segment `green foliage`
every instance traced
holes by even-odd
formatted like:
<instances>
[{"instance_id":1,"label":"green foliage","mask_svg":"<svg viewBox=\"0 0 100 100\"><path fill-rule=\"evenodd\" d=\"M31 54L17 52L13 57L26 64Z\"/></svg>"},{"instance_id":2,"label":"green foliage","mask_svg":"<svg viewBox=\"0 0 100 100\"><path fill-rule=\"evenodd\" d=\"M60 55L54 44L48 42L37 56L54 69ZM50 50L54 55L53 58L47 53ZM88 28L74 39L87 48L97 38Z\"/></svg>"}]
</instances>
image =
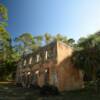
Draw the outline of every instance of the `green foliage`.
<instances>
[{"instance_id":1,"label":"green foliage","mask_svg":"<svg viewBox=\"0 0 100 100\"><path fill-rule=\"evenodd\" d=\"M63 36L59 33L54 37L54 40L61 41L63 40Z\"/></svg>"},{"instance_id":2,"label":"green foliage","mask_svg":"<svg viewBox=\"0 0 100 100\"><path fill-rule=\"evenodd\" d=\"M0 4L0 26L6 27L7 26L7 22L6 22L8 19L8 12L6 7L2 4Z\"/></svg>"},{"instance_id":3,"label":"green foliage","mask_svg":"<svg viewBox=\"0 0 100 100\"><path fill-rule=\"evenodd\" d=\"M75 40L71 38L67 40L68 45L72 46L73 48L75 45Z\"/></svg>"},{"instance_id":4,"label":"green foliage","mask_svg":"<svg viewBox=\"0 0 100 100\"><path fill-rule=\"evenodd\" d=\"M7 27L8 26L7 22L0 22L0 26Z\"/></svg>"},{"instance_id":5,"label":"green foliage","mask_svg":"<svg viewBox=\"0 0 100 100\"><path fill-rule=\"evenodd\" d=\"M78 50L74 51L73 56L73 61L76 67L80 68L80 69L84 70L84 72L92 77L92 79L96 79L96 74L99 69L100 71L100 35L96 33L91 35L90 35L86 38L80 38L77 45L77 49Z\"/></svg>"},{"instance_id":6,"label":"green foliage","mask_svg":"<svg viewBox=\"0 0 100 100\"><path fill-rule=\"evenodd\" d=\"M0 18L2 18L2 20L7 20L8 18L8 12L6 7L2 4L0 4Z\"/></svg>"},{"instance_id":7,"label":"green foliage","mask_svg":"<svg viewBox=\"0 0 100 100\"><path fill-rule=\"evenodd\" d=\"M45 39L46 44L48 44L52 41L52 37L49 33L45 33L44 37Z\"/></svg>"},{"instance_id":8,"label":"green foliage","mask_svg":"<svg viewBox=\"0 0 100 100\"><path fill-rule=\"evenodd\" d=\"M38 36L34 37L36 47L38 48L42 46L42 42L43 38L42 36Z\"/></svg>"},{"instance_id":9,"label":"green foliage","mask_svg":"<svg viewBox=\"0 0 100 100\"><path fill-rule=\"evenodd\" d=\"M41 39L41 37L34 37L29 33L23 33L23 34L15 39L15 42L18 42L19 44L15 46L16 51L19 51L16 53L20 53L18 54L22 55L33 52L38 46L37 44L36 46L36 42L40 43ZM39 41L35 41L35 39L37 40Z\"/></svg>"},{"instance_id":10,"label":"green foliage","mask_svg":"<svg viewBox=\"0 0 100 100\"><path fill-rule=\"evenodd\" d=\"M12 41L10 33L7 31L5 27L7 26L7 22L6 22L8 18L8 15L6 7L2 4L0 4L0 80L4 80L8 78L7 77L13 73L15 71L16 67L16 63L15 62L19 60L17 59L16 59L15 55L17 54L15 53L13 48L12 45Z\"/></svg>"}]
</instances>

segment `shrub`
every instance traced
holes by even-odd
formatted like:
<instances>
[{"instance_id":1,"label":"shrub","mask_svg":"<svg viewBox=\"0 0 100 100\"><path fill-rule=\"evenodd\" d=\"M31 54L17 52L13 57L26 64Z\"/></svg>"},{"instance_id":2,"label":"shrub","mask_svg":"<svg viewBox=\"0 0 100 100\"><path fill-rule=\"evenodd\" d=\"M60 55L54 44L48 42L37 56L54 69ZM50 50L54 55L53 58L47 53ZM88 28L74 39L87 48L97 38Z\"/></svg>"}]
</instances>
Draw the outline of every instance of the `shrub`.
<instances>
[{"instance_id":1,"label":"shrub","mask_svg":"<svg viewBox=\"0 0 100 100\"><path fill-rule=\"evenodd\" d=\"M45 85L41 88L40 93L42 95L58 95L59 93L58 89L56 89L58 88L52 85Z\"/></svg>"}]
</instances>

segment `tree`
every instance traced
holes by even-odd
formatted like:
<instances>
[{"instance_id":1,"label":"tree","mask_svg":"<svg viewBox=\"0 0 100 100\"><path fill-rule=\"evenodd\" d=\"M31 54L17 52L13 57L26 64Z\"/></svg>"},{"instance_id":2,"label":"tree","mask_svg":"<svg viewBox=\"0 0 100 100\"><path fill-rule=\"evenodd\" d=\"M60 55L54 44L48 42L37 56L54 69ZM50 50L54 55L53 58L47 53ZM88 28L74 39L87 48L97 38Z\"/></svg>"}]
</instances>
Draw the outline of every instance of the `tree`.
<instances>
[{"instance_id":1,"label":"tree","mask_svg":"<svg viewBox=\"0 0 100 100\"><path fill-rule=\"evenodd\" d=\"M63 40L63 36L59 33L54 37L54 40L58 41L62 41Z\"/></svg>"},{"instance_id":2,"label":"tree","mask_svg":"<svg viewBox=\"0 0 100 100\"><path fill-rule=\"evenodd\" d=\"M8 51L7 53L8 49L11 49L10 48L11 44L11 40L10 35L6 30L4 26L5 26L5 21L7 21L8 17L8 13L6 7L2 4L0 4L0 56L1 54L0 59L3 60L7 59L7 55ZM9 50L9 51L10 51L11 50Z\"/></svg>"},{"instance_id":3,"label":"tree","mask_svg":"<svg viewBox=\"0 0 100 100\"><path fill-rule=\"evenodd\" d=\"M77 66L79 68L83 69L86 74L92 77L93 80L96 80L96 74L98 69L100 69L99 67L100 65L100 56L99 58L100 54L100 35L94 34L93 35L89 35L87 38L83 38L79 39L77 46L79 48L75 51L74 51L73 55L73 59L75 66Z\"/></svg>"},{"instance_id":4,"label":"tree","mask_svg":"<svg viewBox=\"0 0 100 100\"><path fill-rule=\"evenodd\" d=\"M16 46L21 48L18 49L21 49L23 53L23 55L29 53L33 51L31 50L34 50L33 46L35 45L35 41L33 36L29 33L23 33L23 34L16 38L15 41L20 43L21 44Z\"/></svg>"},{"instance_id":5,"label":"tree","mask_svg":"<svg viewBox=\"0 0 100 100\"><path fill-rule=\"evenodd\" d=\"M45 43L48 44L52 41L52 37L49 33L45 33L44 37L45 39Z\"/></svg>"},{"instance_id":6,"label":"tree","mask_svg":"<svg viewBox=\"0 0 100 100\"><path fill-rule=\"evenodd\" d=\"M43 37L39 35L39 36L34 37L36 49L37 49L42 46L42 43Z\"/></svg>"},{"instance_id":7,"label":"tree","mask_svg":"<svg viewBox=\"0 0 100 100\"><path fill-rule=\"evenodd\" d=\"M66 36L62 36L62 42L63 42L68 45L68 38Z\"/></svg>"},{"instance_id":8,"label":"tree","mask_svg":"<svg viewBox=\"0 0 100 100\"><path fill-rule=\"evenodd\" d=\"M3 26L7 26L6 20L7 22L8 19L8 12L6 7L2 4L0 4L0 27L2 25Z\"/></svg>"},{"instance_id":9,"label":"tree","mask_svg":"<svg viewBox=\"0 0 100 100\"><path fill-rule=\"evenodd\" d=\"M2 4L0 4L0 80L3 79L7 79L8 76L15 71L16 66L15 63L15 59L13 59L13 55L11 54L13 54L12 41L10 33L7 31L5 27L7 26L8 14L7 8Z\"/></svg>"},{"instance_id":10,"label":"tree","mask_svg":"<svg viewBox=\"0 0 100 100\"><path fill-rule=\"evenodd\" d=\"M75 44L75 40L71 38L67 40L67 43L71 46L73 47Z\"/></svg>"},{"instance_id":11,"label":"tree","mask_svg":"<svg viewBox=\"0 0 100 100\"><path fill-rule=\"evenodd\" d=\"M3 26L0 26L0 49L3 59L1 60L3 60L7 59L8 55L9 51L10 53L11 45L11 39L10 35Z\"/></svg>"},{"instance_id":12,"label":"tree","mask_svg":"<svg viewBox=\"0 0 100 100\"><path fill-rule=\"evenodd\" d=\"M67 45L74 47L75 43L75 40L71 38L68 39L67 37L62 35L58 33L54 38L54 40L60 41L66 44Z\"/></svg>"}]
</instances>

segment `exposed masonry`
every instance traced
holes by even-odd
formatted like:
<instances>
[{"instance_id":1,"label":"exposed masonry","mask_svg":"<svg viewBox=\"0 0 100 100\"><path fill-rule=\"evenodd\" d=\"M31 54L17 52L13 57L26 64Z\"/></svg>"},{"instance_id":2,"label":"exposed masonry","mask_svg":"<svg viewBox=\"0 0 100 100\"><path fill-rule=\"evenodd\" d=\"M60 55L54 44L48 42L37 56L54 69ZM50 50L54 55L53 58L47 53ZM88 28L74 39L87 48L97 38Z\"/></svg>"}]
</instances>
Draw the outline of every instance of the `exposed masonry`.
<instances>
[{"instance_id":1,"label":"exposed masonry","mask_svg":"<svg viewBox=\"0 0 100 100\"><path fill-rule=\"evenodd\" d=\"M39 48L38 50L31 54L25 55L27 56L22 57L21 62L22 62L21 66L22 64L22 67L27 67L31 65L33 65L40 62L44 62L48 60L49 59L53 59L51 60L56 59L57 55L57 53L55 49L57 49L53 46L55 46L55 43L54 42L46 46Z\"/></svg>"},{"instance_id":2,"label":"exposed masonry","mask_svg":"<svg viewBox=\"0 0 100 100\"><path fill-rule=\"evenodd\" d=\"M29 54L25 56L19 61L16 73L16 81L17 83L21 83L23 86L24 87L30 87L30 85L37 85L41 87L46 84L48 84L56 86L60 91L69 90L78 89L83 88L84 85L83 80L83 75L81 70L75 68L72 63L70 59L71 56L73 52L73 48L61 42L59 42L55 41L45 46L38 49L38 50L31 54Z\"/></svg>"}]
</instances>

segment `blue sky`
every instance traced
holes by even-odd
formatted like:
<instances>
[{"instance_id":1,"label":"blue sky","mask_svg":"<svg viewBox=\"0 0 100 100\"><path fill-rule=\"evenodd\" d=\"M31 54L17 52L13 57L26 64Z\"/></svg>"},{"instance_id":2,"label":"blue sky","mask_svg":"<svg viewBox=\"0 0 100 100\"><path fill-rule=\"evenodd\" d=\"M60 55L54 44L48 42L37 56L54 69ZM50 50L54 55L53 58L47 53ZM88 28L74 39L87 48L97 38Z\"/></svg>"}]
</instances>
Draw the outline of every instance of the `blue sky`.
<instances>
[{"instance_id":1,"label":"blue sky","mask_svg":"<svg viewBox=\"0 0 100 100\"><path fill-rule=\"evenodd\" d=\"M34 35L39 35L39 34L43 35L46 31L47 32L53 35L60 33L65 36L67 36L70 38L74 38L76 41L79 37L84 36L86 36L90 34L100 30L100 0L0 0L0 2L2 2L7 6L9 14L9 17L7 30L11 33L12 37L16 37L25 32L28 32Z\"/></svg>"}]
</instances>

